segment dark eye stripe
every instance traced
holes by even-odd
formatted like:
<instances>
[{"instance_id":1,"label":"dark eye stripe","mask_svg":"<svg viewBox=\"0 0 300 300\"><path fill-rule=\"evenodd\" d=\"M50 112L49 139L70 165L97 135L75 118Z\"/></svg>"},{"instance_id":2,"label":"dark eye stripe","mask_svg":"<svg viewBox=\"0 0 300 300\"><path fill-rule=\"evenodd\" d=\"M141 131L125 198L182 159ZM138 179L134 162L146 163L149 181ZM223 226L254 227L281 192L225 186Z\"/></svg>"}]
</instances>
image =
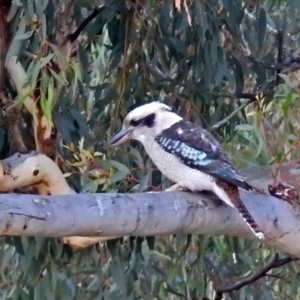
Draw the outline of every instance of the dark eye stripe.
<instances>
[{"instance_id":1,"label":"dark eye stripe","mask_svg":"<svg viewBox=\"0 0 300 300\"><path fill-rule=\"evenodd\" d=\"M130 126L136 127L142 124L143 125L148 127L152 127L154 124L155 118L155 114L153 113L143 118L136 120L131 120L130 122Z\"/></svg>"},{"instance_id":2,"label":"dark eye stripe","mask_svg":"<svg viewBox=\"0 0 300 300\"><path fill-rule=\"evenodd\" d=\"M155 114L153 113L144 118L143 124L148 127L150 128L153 127L155 120Z\"/></svg>"},{"instance_id":3,"label":"dark eye stripe","mask_svg":"<svg viewBox=\"0 0 300 300\"><path fill-rule=\"evenodd\" d=\"M143 120L144 119L141 119L137 120L132 120L130 121L130 125L135 127L141 124Z\"/></svg>"}]
</instances>

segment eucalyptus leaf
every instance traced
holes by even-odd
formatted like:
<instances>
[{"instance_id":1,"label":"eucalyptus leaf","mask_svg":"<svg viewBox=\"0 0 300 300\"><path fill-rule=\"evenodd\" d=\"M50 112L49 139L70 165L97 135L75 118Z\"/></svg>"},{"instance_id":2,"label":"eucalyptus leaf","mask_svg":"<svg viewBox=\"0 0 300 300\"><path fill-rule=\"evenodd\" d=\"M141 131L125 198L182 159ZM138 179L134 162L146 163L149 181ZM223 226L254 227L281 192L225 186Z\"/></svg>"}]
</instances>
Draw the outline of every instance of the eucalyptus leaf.
<instances>
[{"instance_id":1,"label":"eucalyptus leaf","mask_svg":"<svg viewBox=\"0 0 300 300\"><path fill-rule=\"evenodd\" d=\"M111 166L115 167L116 168L120 171L122 171L127 174L130 174L130 171L126 165L121 163L114 160L110 160L109 162Z\"/></svg>"},{"instance_id":2,"label":"eucalyptus leaf","mask_svg":"<svg viewBox=\"0 0 300 300\"><path fill-rule=\"evenodd\" d=\"M113 193L114 210L118 211L119 193L141 193L159 186L163 189L173 184L157 168L139 141L133 141L114 149L105 147L107 140L121 128L127 113L136 107L150 101L161 101L167 104L184 119L200 125L210 131L219 141L231 162L244 177L243 168L271 165L274 169L284 161L289 170L300 156L300 149L296 143L299 135L299 102L297 88L297 70L299 51L299 1L266 0L262 1L220 0L192 1L93 1L15 0L1 2L2 37L1 51L5 64L0 81L1 94L0 155L3 160L18 152L37 149L44 155L51 156L65 175L67 183L74 192L105 193ZM166 209L164 201L153 206L145 203L145 208L149 214L145 220L127 211L121 228L116 228L116 236L124 229L128 235L85 247L64 243L65 237L52 238L5 236L6 232L25 224L24 231L44 222L30 217L30 211L23 215L10 214L2 220L4 224L0 246L0 299L33 300L96 299L119 300L156 299L167 300L216 298L216 287L226 287L256 275L272 260L277 249L255 240L228 235L212 236L206 234L196 235L198 228L191 227L188 236L180 225L169 233L162 227L160 236L137 237L135 227L163 226L155 209ZM223 293L223 299L300 299L298 263L296 262L269 271L266 276L231 293ZM25 192L20 176L1 193L26 193L32 182L27 182ZM60 235L59 220L55 219L48 205L36 206L41 213L53 217L53 226L57 229L56 236ZM251 169L251 176L246 176L248 184L264 183L264 178ZM67 216L70 222L64 233L74 226L83 226L85 219ZM181 222L197 221L193 204ZM165 210L168 222L179 216L177 209ZM289 182L288 173L295 177L299 173L296 167L278 177ZM42 184L47 184L50 169L46 166L43 170ZM135 217L137 225L127 229L129 217ZM208 221L214 227L216 218L199 220L198 225ZM88 203L69 203L74 209L88 205ZM75 241L90 239L79 235L87 232L83 227ZM278 30L283 33L282 49L278 41ZM266 98L254 97L263 90L268 92ZM220 127L209 128L218 121L224 121ZM278 50L282 50L282 62L278 62ZM279 63L285 66L280 72L275 67ZM90 207L91 214L98 214L97 208ZM50 121L52 128L45 127L45 121ZM101 229L96 237L105 238ZM39 191L35 181L32 192ZM271 212L267 212L270 220L274 219ZM279 258L287 255L278 251ZM92 232L100 225L95 223ZM167 127L165 118L161 125ZM9 212L2 202L4 212ZM128 201L133 203L129 194Z\"/></svg>"},{"instance_id":3,"label":"eucalyptus leaf","mask_svg":"<svg viewBox=\"0 0 300 300\"><path fill-rule=\"evenodd\" d=\"M31 37L34 31L29 31L21 34L17 34L14 38L16 40L22 40L27 39Z\"/></svg>"},{"instance_id":4,"label":"eucalyptus leaf","mask_svg":"<svg viewBox=\"0 0 300 300\"><path fill-rule=\"evenodd\" d=\"M257 26L258 38L258 53L260 53L261 49L262 49L265 38L267 22L267 16L265 10L262 8L261 7L259 14L258 22Z\"/></svg>"}]
</instances>

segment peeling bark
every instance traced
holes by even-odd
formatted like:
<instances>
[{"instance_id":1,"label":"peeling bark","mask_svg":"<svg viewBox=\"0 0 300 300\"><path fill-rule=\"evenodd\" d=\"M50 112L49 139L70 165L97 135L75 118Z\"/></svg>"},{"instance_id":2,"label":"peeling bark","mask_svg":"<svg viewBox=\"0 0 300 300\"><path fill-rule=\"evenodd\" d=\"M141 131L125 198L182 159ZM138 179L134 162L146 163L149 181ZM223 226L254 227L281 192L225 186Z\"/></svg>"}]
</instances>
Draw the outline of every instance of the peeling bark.
<instances>
[{"instance_id":1,"label":"peeling bark","mask_svg":"<svg viewBox=\"0 0 300 300\"><path fill-rule=\"evenodd\" d=\"M41 195L66 195L75 194L74 190L70 188L66 180L58 166L48 157L36 151L30 151L22 154L18 153L0 162L0 192L8 192L16 189L31 188L31 192ZM76 249L84 248L108 239L112 239L116 237L110 237L106 238L102 237L78 237L69 237L63 238L63 242L71 246ZM9 226L10 222L9 220L3 232L5 232ZM27 216L26 214L22 216Z\"/></svg>"}]
</instances>

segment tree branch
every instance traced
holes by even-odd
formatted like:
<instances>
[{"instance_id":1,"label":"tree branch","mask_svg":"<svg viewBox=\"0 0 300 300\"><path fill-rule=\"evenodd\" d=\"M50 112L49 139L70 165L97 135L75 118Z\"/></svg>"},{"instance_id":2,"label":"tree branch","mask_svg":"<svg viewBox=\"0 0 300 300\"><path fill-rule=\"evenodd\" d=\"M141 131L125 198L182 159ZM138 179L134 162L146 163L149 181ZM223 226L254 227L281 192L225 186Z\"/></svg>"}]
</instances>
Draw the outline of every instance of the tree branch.
<instances>
[{"instance_id":1,"label":"tree branch","mask_svg":"<svg viewBox=\"0 0 300 300\"><path fill-rule=\"evenodd\" d=\"M273 96L276 87L282 83L287 82L292 87L299 86L299 80L296 72L300 69L300 57L294 57L290 56L283 60L283 29L277 31L278 43L277 63L270 63L258 60L252 54L249 49L248 49L241 44L237 45L243 57L247 58L249 60L254 64L261 67L261 68L274 70L276 74L264 82L258 89L256 93L245 93L241 92L231 93L221 93L200 89L194 84L183 83L172 78L164 74L157 66L150 62L149 67L150 72L160 77L162 81L169 82L192 91L195 91L201 94L205 94L218 97L236 99L248 99L243 104L238 107L226 117L212 126L211 131L215 130L226 123L235 115L247 106L255 101L260 100L268 96Z\"/></svg>"},{"instance_id":2,"label":"tree branch","mask_svg":"<svg viewBox=\"0 0 300 300\"><path fill-rule=\"evenodd\" d=\"M93 12L84 19L78 27L73 33L68 35L64 41L62 45L63 46L66 42L70 41L72 43L77 39L80 34L91 21L95 18L107 8L112 4L108 4L110 5L104 5L100 7L94 8Z\"/></svg>"},{"instance_id":3,"label":"tree branch","mask_svg":"<svg viewBox=\"0 0 300 300\"><path fill-rule=\"evenodd\" d=\"M284 82L284 80L276 75L272 77L271 77L260 86L256 94L255 94L251 97L244 103L240 106L238 107L231 113L226 117L212 126L211 129L212 130L219 128L222 125L226 123L235 115L240 111L250 104L256 101L258 101L266 97L274 94L274 91L276 87L280 84ZM287 73L288 71L287 70L283 70L283 74ZM298 67L300 68L300 64ZM239 96L238 94L237 97Z\"/></svg>"},{"instance_id":4,"label":"tree branch","mask_svg":"<svg viewBox=\"0 0 300 300\"><path fill-rule=\"evenodd\" d=\"M238 236L250 239L256 238L235 209L222 205L216 205L215 201L201 194L173 192L157 192L159 193L109 194L82 194L51 196L8 194L0 194L0 231L2 235L38 236L43 237L90 236L108 237L113 236L146 236L179 233ZM286 202L276 198L260 194L241 192L242 199L264 233L266 237L265 243L290 254L300 257L300 244L294 242L300 238L300 222L299 213ZM35 218L25 217L19 214L30 215Z\"/></svg>"},{"instance_id":5,"label":"tree branch","mask_svg":"<svg viewBox=\"0 0 300 300\"><path fill-rule=\"evenodd\" d=\"M16 153L12 156L0 162L0 192L8 192L17 189L22 189L30 187L34 192L40 195L70 195L75 194L74 190L70 188L65 178L56 163L48 157L36 151L29 151L25 153ZM81 249L106 240L116 238L115 236L107 237L83 237L74 236L70 237L63 237L63 242L76 249ZM40 217L34 214L20 211L11 213L11 216L27 216L26 220L35 219L46 220L44 217ZM34 198L33 202L36 201L39 203L39 199Z\"/></svg>"},{"instance_id":6,"label":"tree branch","mask_svg":"<svg viewBox=\"0 0 300 300\"><path fill-rule=\"evenodd\" d=\"M241 236L245 238L256 239L236 210L224 205L216 205L215 197L202 194L161 192L157 193L129 194L76 194L68 185L58 166L48 157L37 152L33 151L22 154L18 153L0 162L0 191L7 192L17 188L32 186L39 195L0 194L0 232L4 235L10 235L56 237L64 237L64 241L82 248L101 241L127 235L146 236L176 233ZM300 213L299 204L285 201L271 196L240 191L243 201L266 236L265 243L290 254L300 257L300 246L294 241L300 238ZM250 173L245 176L254 187L265 189L272 180L270 170L265 174L263 168L256 170L250 169Z\"/></svg>"},{"instance_id":7,"label":"tree branch","mask_svg":"<svg viewBox=\"0 0 300 300\"><path fill-rule=\"evenodd\" d=\"M296 261L300 259L298 258L289 256L285 258L279 259L279 255L277 253L271 262L270 262L255 274L254 275L244 279L242 279L234 284L229 286L220 287L216 288L216 293L215 300L221 300L223 296L224 293L227 293L239 290L239 289L256 281L263 277L267 276L267 273L272 269L280 267L293 261Z\"/></svg>"}]
</instances>

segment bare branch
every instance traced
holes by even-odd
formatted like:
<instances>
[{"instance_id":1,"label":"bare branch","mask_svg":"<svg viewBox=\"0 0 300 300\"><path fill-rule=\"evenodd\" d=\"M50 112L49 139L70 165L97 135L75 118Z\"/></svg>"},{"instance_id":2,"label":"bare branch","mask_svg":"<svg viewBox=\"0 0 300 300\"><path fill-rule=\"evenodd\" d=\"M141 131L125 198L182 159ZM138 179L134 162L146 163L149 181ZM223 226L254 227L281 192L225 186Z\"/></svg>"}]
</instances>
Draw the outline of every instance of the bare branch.
<instances>
[{"instance_id":1,"label":"bare branch","mask_svg":"<svg viewBox=\"0 0 300 300\"><path fill-rule=\"evenodd\" d=\"M216 205L215 201L202 194L183 193L177 192L157 192L159 193L109 194L82 194L50 196L7 194L0 195L0 232L4 235L38 236L46 237L87 236L109 237L122 236L146 236L179 233L238 236L250 239L256 238L235 209L222 205ZM266 195L241 192L242 198L245 204L265 234L266 238L263 242L290 254L300 257L300 244L295 242L299 237L300 222L299 213L285 201ZM36 216L30 219L19 214Z\"/></svg>"},{"instance_id":2,"label":"bare branch","mask_svg":"<svg viewBox=\"0 0 300 300\"><path fill-rule=\"evenodd\" d=\"M11 191L15 189L21 189L31 187L39 195L69 195L75 194L75 191L70 188L64 176L55 162L48 157L36 151L31 151L24 153L17 153L10 157L0 162L0 191L5 192ZM63 242L77 249L82 248L110 239L117 238L113 236L105 238L106 237L81 237L73 236L71 237L64 237ZM33 219L47 220L43 217L40 217L32 213L25 213L21 211L11 213L11 217L20 216L27 217L27 221ZM41 200L35 200L38 202Z\"/></svg>"},{"instance_id":3,"label":"bare branch","mask_svg":"<svg viewBox=\"0 0 300 300\"><path fill-rule=\"evenodd\" d=\"M92 13L82 21L82 22L78 27L73 33L68 35L62 45L63 46L66 42L70 41L72 43L77 39L80 34L89 23L101 13L107 8L111 5L103 5L102 7L98 7L94 9Z\"/></svg>"},{"instance_id":4,"label":"bare branch","mask_svg":"<svg viewBox=\"0 0 300 300\"><path fill-rule=\"evenodd\" d=\"M290 256L280 259L278 254L276 254L274 258L265 266L255 274L247 278L241 280L231 285L216 288L216 293L215 300L219 300L222 299L224 293L227 293L239 290L239 289L256 281L263 277L267 276L267 273L271 270L275 268L278 268L291 262L299 260L299 258Z\"/></svg>"},{"instance_id":5,"label":"bare branch","mask_svg":"<svg viewBox=\"0 0 300 300\"><path fill-rule=\"evenodd\" d=\"M256 239L237 211L227 206L217 205L214 197L201 194L160 192L156 193L130 194L76 194L68 185L58 166L48 157L35 151L22 154L18 153L2 161L0 165L0 191L9 191L20 187L33 186L40 195L0 194L0 232L4 235L10 235L56 237L64 237L64 242L72 244L82 248L101 241L127 235L158 235L176 233L180 233L239 236L251 239ZM274 197L256 193L249 193L241 191L243 201L265 234L266 238L264 242L290 254L300 257L300 244L293 242L300 238L300 209L297 203L290 203ZM251 184L260 188L267 187L271 179L264 175L263 180L257 176L264 173L261 168L258 174L251 173L259 183L265 182L263 187L250 178ZM77 244L81 239L83 244ZM46 196L49 192L53 196Z\"/></svg>"}]
</instances>

